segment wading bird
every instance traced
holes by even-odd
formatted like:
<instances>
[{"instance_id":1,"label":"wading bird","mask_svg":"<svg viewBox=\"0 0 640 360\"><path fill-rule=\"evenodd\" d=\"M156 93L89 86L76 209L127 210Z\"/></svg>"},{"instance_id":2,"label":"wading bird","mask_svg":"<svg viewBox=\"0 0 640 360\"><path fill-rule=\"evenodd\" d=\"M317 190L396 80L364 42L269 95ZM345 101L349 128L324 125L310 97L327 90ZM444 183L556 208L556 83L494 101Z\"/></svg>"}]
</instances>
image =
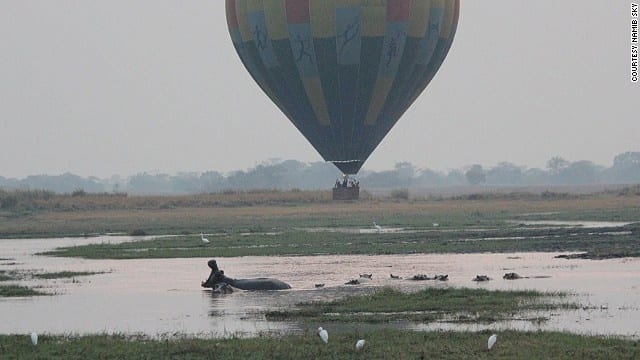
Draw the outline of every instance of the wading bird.
<instances>
[{"instance_id":1,"label":"wading bird","mask_svg":"<svg viewBox=\"0 0 640 360\"><path fill-rule=\"evenodd\" d=\"M321 327L319 327L318 330L318 335L320 338L324 343L328 343L328 334L327 330L326 330Z\"/></svg>"},{"instance_id":2,"label":"wading bird","mask_svg":"<svg viewBox=\"0 0 640 360\"><path fill-rule=\"evenodd\" d=\"M381 226L379 225L374 221L373 224L374 227L379 233L383 231L381 230L383 230Z\"/></svg>"},{"instance_id":3,"label":"wading bird","mask_svg":"<svg viewBox=\"0 0 640 360\"><path fill-rule=\"evenodd\" d=\"M498 335L494 334L490 336L488 340L488 344L487 346L489 351L494 346L497 340L497 336Z\"/></svg>"},{"instance_id":4,"label":"wading bird","mask_svg":"<svg viewBox=\"0 0 640 360\"><path fill-rule=\"evenodd\" d=\"M203 233L201 233L201 240L203 244L208 244L211 242L206 238L204 237Z\"/></svg>"},{"instance_id":5,"label":"wading bird","mask_svg":"<svg viewBox=\"0 0 640 360\"><path fill-rule=\"evenodd\" d=\"M365 344L366 343L364 339L361 339L356 342L356 350L362 350L364 348Z\"/></svg>"},{"instance_id":6,"label":"wading bird","mask_svg":"<svg viewBox=\"0 0 640 360\"><path fill-rule=\"evenodd\" d=\"M37 345L38 340L38 336L36 332L32 332L31 335L31 341L34 346Z\"/></svg>"}]
</instances>

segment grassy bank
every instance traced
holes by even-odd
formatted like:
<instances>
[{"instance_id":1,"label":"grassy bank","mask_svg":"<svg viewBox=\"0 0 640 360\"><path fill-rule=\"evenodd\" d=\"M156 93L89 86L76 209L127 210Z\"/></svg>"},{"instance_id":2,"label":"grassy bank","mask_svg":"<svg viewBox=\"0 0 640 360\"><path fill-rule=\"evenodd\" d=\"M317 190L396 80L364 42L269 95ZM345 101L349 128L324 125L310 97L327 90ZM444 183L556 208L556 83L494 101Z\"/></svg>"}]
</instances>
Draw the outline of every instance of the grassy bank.
<instances>
[{"instance_id":1,"label":"grassy bank","mask_svg":"<svg viewBox=\"0 0 640 360\"><path fill-rule=\"evenodd\" d=\"M132 339L124 336L99 336L65 337L41 336L37 346L32 346L27 335L0 336L0 352L4 359L238 359L447 359L630 359L640 357L640 347L636 341L602 337L592 337L550 332L498 332L498 341L490 352L486 349L489 332L472 333L468 332L420 332L385 330L361 334L354 333L346 334L333 333L329 326L329 344L323 344L313 332L300 335L276 336L266 336L249 339L203 340L190 338L171 340ZM355 341L361 338L366 340L365 348L358 353L355 349Z\"/></svg>"},{"instance_id":2,"label":"grassy bank","mask_svg":"<svg viewBox=\"0 0 640 360\"><path fill-rule=\"evenodd\" d=\"M105 272L90 272L82 271L84 272L66 271L60 271L62 272L39 273L34 273L32 276L39 279L56 279L69 278L73 278L81 276L88 276L92 275L101 274Z\"/></svg>"},{"instance_id":3,"label":"grassy bank","mask_svg":"<svg viewBox=\"0 0 640 360\"><path fill-rule=\"evenodd\" d=\"M0 282L17 281L28 279L37 279L46 280L71 278L75 283L76 277L100 274L104 272L77 272L71 271L49 272L38 272L23 270L0 270ZM14 284L6 285L2 284L0 287L0 297L25 297L45 295L51 295L33 288Z\"/></svg>"},{"instance_id":4,"label":"grassy bank","mask_svg":"<svg viewBox=\"0 0 640 360\"><path fill-rule=\"evenodd\" d=\"M516 223L494 222L485 226L454 227L446 226L423 228L411 228L406 232L372 233L344 232L313 232L294 229L282 229L270 234L260 233L226 233L209 237L211 243L203 245L199 236L182 236L113 244L106 243L64 248L44 253L44 255L101 259L164 258L300 255L395 254L432 253L472 253L493 252L498 253L532 251L539 252L587 252L586 257L602 258L611 257L640 256L640 245L637 240L640 233L640 227L636 225L616 228L551 228L523 227Z\"/></svg>"},{"instance_id":5,"label":"grassy bank","mask_svg":"<svg viewBox=\"0 0 640 360\"><path fill-rule=\"evenodd\" d=\"M111 233L132 233L140 230L148 234L184 234L266 230L301 227L371 226L372 220L387 226L419 227L434 223L450 228L474 226L489 226L510 219L598 220L609 221L640 221L640 197L634 194L624 195L605 193L587 195L545 196L538 194L503 194L437 199L402 201L380 198L370 198L355 202L333 202L316 192L264 192L258 193L223 194L165 197L128 197L90 195L77 197L69 196L55 196L44 199L36 199L11 209L0 209L0 237L39 237L78 236Z\"/></svg>"},{"instance_id":6,"label":"grassy bank","mask_svg":"<svg viewBox=\"0 0 640 360\"><path fill-rule=\"evenodd\" d=\"M527 311L577 308L578 304L559 301L566 295L559 293L544 293L536 291L490 291L482 289L456 288L429 288L413 293L407 293L387 288L370 295L354 296L328 302L317 302L300 304L295 309L271 311L266 314L268 320L291 320L324 323L332 321L343 322L385 322L402 320L406 321L427 322L442 320L453 322L492 322L510 319Z\"/></svg>"},{"instance_id":7,"label":"grassy bank","mask_svg":"<svg viewBox=\"0 0 640 360\"><path fill-rule=\"evenodd\" d=\"M47 294L28 287L16 285L0 285L0 297L25 297L34 296L47 295Z\"/></svg>"},{"instance_id":8,"label":"grassy bank","mask_svg":"<svg viewBox=\"0 0 640 360\"><path fill-rule=\"evenodd\" d=\"M1 270L0 273L0 282L5 281L11 281L16 279L16 278L13 273L14 272L4 271L6 270Z\"/></svg>"}]
</instances>

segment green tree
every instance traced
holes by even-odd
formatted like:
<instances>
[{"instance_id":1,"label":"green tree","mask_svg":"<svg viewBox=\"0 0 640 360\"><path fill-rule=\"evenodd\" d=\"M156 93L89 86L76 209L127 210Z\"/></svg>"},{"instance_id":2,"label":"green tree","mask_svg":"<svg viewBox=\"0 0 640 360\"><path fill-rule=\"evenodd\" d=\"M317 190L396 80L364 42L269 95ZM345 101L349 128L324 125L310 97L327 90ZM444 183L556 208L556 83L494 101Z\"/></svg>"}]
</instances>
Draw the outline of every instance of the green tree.
<instances>
[{"instance_id":1,"label":"green tree","mask_svg":"<svg viewBox=\"0 0 640 360\"><path fill-rule=\"evenodd\" d=\"M473 164L465 173L465 177L470 184L473 185L478 185L485 182L486 180L486 176L484 171L481 165L477 164Z\"/></svg>"}]
</instances>

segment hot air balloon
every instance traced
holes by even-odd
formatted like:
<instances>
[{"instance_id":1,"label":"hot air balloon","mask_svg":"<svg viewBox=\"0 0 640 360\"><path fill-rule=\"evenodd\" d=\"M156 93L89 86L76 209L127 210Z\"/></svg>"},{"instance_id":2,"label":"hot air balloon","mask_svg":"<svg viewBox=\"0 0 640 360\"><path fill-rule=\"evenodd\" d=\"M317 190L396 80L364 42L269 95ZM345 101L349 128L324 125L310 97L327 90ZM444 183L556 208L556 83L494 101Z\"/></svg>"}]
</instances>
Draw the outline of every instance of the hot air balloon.
<instances>
[{"instance_id":1,"label":"hot air balloon","mask_svg":"<svg viewBox=\"0 0 640 360\"><path fill-rule=\"evenodd\" d=\"M452 44L459 16L459 0L226 0L226 17L232 41L242 62L255 81L306 138L325 160L333 163L345 174L355 174L402 115L431 81L445 58Z\"/></svg>"}]
</instances>

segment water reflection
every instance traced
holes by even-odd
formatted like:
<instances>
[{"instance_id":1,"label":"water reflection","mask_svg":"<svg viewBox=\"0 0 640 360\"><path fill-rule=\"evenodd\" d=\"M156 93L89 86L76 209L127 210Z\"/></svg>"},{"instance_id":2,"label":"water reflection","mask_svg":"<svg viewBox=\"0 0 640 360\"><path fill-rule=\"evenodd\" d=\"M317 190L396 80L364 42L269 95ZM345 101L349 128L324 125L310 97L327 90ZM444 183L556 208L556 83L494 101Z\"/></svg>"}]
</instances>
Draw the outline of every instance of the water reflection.
<instances>
[{"instance_id":1,"label":"water reflection","mask_svg":"<svg viewBox=\"0 0 640 360\"><path fill-rule=\"evenodd\" d=\"M291 332L312 331L316 324L302 325L286 322L267 322L262 314L263 310L289 307L300 302L325 301L349 295L368 293L386 285L412 292L427 287L465 286L492 289L535 289L547 291L570 291L586 306L582 309L545 314L550 320L540 323L518 320L489 325L437 323L427 325L397 322L391 326L418 329L464 329L503 328L556 330L598 334L613 334L638 337L637 326L640 320L640 261L636 259L616 259L599 261L554 259L555 253L398 255L360 256L253 257L219 258L217 263L230 277L245 278L265 276L281 279L293 286L291 290L259 292L236 291L230 294L219 295L200 288L200 282L208 276L207 258L136 260L92 260L35 256L35 253L61 246L80 245L90 243L132 241L131 237L97 238L0 240L0 257L11 260L0 262L0 270L51 272L60 271L97 271L106 273L92 276L58 280L27 279L19 282L59 295L29 298L0 298L0 333L99 333L103 332L142 333L152 336L181 333L205 337L251 336L261 332ZM417 274L449 274L449 281L416 281L392 279L390 273L407 278ZM337 325L334 331L364 330L388 325L371 325L354 323ZM346 287L345 282L364 273L372 273L372 279L361 285ZM527 279L502 280L504 272L516 272ZM470 281L478 274L485 274L495 280L479 283ZM323 288L315 288L316 283L325 283ZM540 314L524 314L534 318Z\"/></svg>"}]
</instances>

